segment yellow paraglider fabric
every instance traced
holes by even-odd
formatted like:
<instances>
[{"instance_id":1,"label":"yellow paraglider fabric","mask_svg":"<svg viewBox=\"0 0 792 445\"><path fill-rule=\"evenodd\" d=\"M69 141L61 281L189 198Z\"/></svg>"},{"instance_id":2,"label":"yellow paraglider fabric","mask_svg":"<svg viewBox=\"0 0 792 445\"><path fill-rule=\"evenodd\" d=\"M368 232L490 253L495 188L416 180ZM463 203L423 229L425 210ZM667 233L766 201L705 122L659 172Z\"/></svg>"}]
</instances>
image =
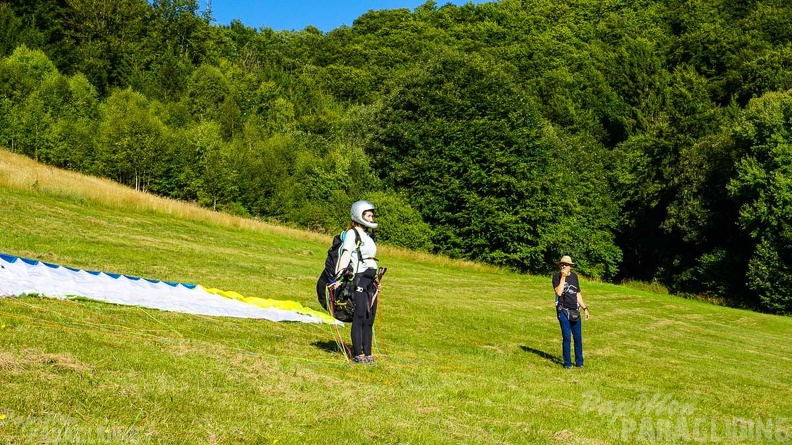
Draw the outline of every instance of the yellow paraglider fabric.
<instances>
[{"instance_id":1,"label":"yellow paraglider fabric","mask_svg":"<svg viewBox=\"0 0 792 445\"><path fill-rule=\"evenodd\" d=\"M331 324L338 324L337 320L327 313L317 311L303 306L298 302L287 300L266 299L258 297L247 297L235 291L226 291L214 288L203 288L206 292L241 301L245 303L257 306L263 308L274 308L289 311L293 311L302 314L320 318L324 323Z\"/></svg>"}]
</instances>

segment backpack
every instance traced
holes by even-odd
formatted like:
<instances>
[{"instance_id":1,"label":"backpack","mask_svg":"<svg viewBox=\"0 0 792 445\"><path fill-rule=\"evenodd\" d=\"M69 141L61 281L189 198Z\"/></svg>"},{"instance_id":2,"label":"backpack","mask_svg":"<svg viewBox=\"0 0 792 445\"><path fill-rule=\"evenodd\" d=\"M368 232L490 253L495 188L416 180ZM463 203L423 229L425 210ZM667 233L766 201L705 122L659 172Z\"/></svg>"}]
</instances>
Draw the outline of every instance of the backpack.
<instances>
[{"instance_id":1,"label":"backpack","mask_svg":"<svg viewBox=\"0 0 792 445\"><path fill-rule=\"evenodd\" d=\"M353 295L355 287L354 271L348 270L344 271L340 277L341 285L331 292L326 286L333 281L336 276L336 269L341 253L341 249L345 232L334 237L328 250L324 268L318 279L316 287L318 301L320 305L338 320L344 322L351 322L354 311L354 300ZM354 229L356 247L359 248L361 241L358 231ZM358 254L362 262L362 257L358 248Z\"/></svg>"}]
</instances>

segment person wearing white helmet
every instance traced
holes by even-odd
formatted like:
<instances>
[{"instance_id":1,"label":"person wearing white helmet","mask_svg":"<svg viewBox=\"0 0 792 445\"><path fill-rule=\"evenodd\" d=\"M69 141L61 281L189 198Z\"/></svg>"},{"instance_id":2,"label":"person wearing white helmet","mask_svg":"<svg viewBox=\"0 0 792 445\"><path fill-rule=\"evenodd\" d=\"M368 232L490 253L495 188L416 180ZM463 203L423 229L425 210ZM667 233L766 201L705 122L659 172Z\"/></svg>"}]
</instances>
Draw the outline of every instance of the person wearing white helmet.
<instances>
[{"instance_id":1,"label":"person wearing white helmet","mask_svg":"<svg viewBox=\"0 0 792 445\"><path fill-rule=\"evenodd\" d=\"M362 200L351 204L351 221L344 234L340 257L336 269L336 274L340 275L349 266L355 275L354 310L351 331L353 362L374 364L374 359L372 354L373 326L377 308L377 298L372 299L376 289L374 283L378 268L376 256L377 250L374 239L366 230L377 228L378 224L374 222L374 214L375 206L368 201ZM352 231L358 231L358 238Z\"/></svg>"},{"instance_id":2,"label":"person wearing white helmet","mask_svg":"<svg viewBox=\"0 0 792 445\"><path fill-rule=\"evenodd\" d=\"M562 351L564 368L572 368L570 345L574 337L574 344L575 367L582 368L584 365L582 339L582 322L580 310L584 311L584 317L587 321L590 316L589 311L583 299L577 274L571 271L575 264L569 255L563 255L558 264L560 270L552 276L552 283L556 297L557 317L559 321L562 333Z\"/></svg>"}]
</instances>

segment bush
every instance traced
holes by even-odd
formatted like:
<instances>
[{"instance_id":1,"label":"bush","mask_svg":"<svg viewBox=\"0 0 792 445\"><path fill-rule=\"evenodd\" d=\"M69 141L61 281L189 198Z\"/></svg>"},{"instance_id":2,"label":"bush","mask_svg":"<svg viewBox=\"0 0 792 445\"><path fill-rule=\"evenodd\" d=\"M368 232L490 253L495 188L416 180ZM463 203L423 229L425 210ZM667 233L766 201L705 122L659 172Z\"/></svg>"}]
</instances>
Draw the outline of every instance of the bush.
<instances>
[{"instance_id":1,"label":"bush","mask_svg":"<svg viewBox=\"0 0 792 445\"><path fill-rule=\"evenodd\" d=\"M414 250L429 251L434 247L431 241L433 234L431 227L422 219L420 214L408 204L407 200L393 192L378 192L370 195L367 199L376 206L376 215L375 219L379 225L378 231L379 241L383 241L389 244Z\"/></svg>"}]
</instances>

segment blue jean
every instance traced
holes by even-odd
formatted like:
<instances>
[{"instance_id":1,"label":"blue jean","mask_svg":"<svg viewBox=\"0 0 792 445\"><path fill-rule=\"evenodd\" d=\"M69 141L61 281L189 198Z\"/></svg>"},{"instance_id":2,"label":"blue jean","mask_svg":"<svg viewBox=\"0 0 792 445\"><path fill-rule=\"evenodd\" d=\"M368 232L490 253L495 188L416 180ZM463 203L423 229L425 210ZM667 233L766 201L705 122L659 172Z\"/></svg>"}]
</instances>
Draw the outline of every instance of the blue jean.
<instances>
[{"instance_id":1,"label":"blue jean","mask_svg":"<svg viewBox=\"0 0 792 445\"><path fill-rule=\"evenodd\" d=\"M575 366L583 366L582 328L582 317L576 322L570 322L565 313L561 311L557 311L557 316L560 324L562 335L562 347L564 366L571 367L572 365L570 350L570 345L572 337L574 337Z\"/></svg>"}]
</instances>

